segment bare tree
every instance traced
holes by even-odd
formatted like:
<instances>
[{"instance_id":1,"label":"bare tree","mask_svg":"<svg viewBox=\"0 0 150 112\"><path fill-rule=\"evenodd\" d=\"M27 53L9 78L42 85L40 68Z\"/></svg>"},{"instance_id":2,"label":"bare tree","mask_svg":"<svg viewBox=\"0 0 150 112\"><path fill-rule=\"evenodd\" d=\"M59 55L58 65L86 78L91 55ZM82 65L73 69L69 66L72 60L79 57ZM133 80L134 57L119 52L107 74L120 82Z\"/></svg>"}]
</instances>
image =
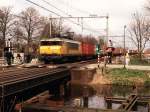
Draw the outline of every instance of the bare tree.
<instances>
[{"instance_id":1,"label":"bare tree","mask_svg":"<svg viewBox=\"0 0 150 112\"><path fill-rule=\"evenodd\" d=\"M83 40L82 35L80 34L75 34L74 36L74 40L82 42Z\"/></svg>"},{"instance_id":2,"label":"bare tree","mask_svg":"<svg viewBox=\"0 0 150 112\"><path fill-rule=\"evenodd\" d=\"M103 36L97 36L96 39L97 44L100 44L102 47L105 43L104 38Z\"/></svg>"},{"instance_id":3,"label":"bare tree","mask_svg":"<svg viewBox=\"0 0 150 112\"><path fill-rule=\"evenodd\" d=\"M63 25L60 24L60 20L54 20L52 19L51 23L52 21L52 35L56 36L60 34L62 32L59 30L64 30L59 28Z\"/></svg>"},{"instance_id":4,"label":"bare tree","mask_svg":"<svg viewBox=\"0 0 150 112\"><path fill-rule=\"evenodd\" d=\"M53 19L48 20L47 18L47 23L44 27L41 35L41 38L51 38L55 37L60 34L60 27L58 21L57 21Z\"/></svg>"},{"instance_id":5,"label":"bare tree","mask_svg":"<svg viewBox=\"0 0 150 112\"><path fill-rule=\"evenodd\" d=\"M135 14L134 12L133 19L133 20L130 26L130 31L129 29L130 33L130 36L131 34L130 38L133 42L137 48L139 55L140 59L142 59L142 55L143 51L145 48L147 42L150 41L150 22L147 18L140 14L141 13L136 12Z\"/></svg>"},{"instance_id":6,"label":"bare tree","mask_svg":"<svg viewBox=\"0 0 150 112\"><path fill-rule=\"evenodd\" d=\"M13 32L12 34L13 38L13 42L14 40L13 45L17 50L17 52L23 52L24 47L23 49L23 47L25 43L24 37L25 37L22 30L18 27L20 26L17 27L17 26L13 29L12 33Z\"/></svg>"},{"instance_id":7,"label":"bare tree","mask_svg":"<svg viewBox=\"0 0 150 112\"><path fill-rule=\"evenodd\" d=\"M47 23L43 29L41 36L41 39L46 38L50 38L50 24L48 22L48 25Z\"/></svg>"},{"instance_id":8,"label":"bare tree","mask_svg":"<svg viewBox=\"0 0 150 112\"><path fill-rule=\"evenodd\" d=\"M12 23L13 17L11 13L11 8L9 7L3 7L1 8L0 9L0 39L1 41L0 45L2 48L5 47L5 43L6 37L10 35L11 31L10 33L11 29L10 31L12 24L13 26L13 21Z\"/></svg>"},{"instance_id":9,"label":"bare tree","mask_svg":"<svg viewBox=\"0 0 150 112\"><path fill-rule=\"evenodd\" d=\"M38 11L31 7L28 8L24 11L21 12L19 16L20 16L19 19L20 28L23 32L24 38L27 42L27 48L26 53L29 54L29 48L32 44L32 40L33 41L39 40L39 38L43 29L45 25L45 22L44 17L41 17Z\"/></svg>"}]
</instances>

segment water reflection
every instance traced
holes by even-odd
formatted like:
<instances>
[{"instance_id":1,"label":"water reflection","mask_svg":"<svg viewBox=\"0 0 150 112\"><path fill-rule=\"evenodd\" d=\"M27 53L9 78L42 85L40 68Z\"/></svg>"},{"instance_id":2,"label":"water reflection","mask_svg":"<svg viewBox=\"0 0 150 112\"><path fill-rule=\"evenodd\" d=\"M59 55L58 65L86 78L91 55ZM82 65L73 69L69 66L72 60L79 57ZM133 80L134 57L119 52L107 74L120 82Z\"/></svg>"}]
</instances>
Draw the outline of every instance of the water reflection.
<instances>
[{"instance_id":1,"label":"water reflection","mask_svg":"<svg viewBox=\"0 0 150 112\"><path fill-rule=\"evenodd\" d=\"M73 98L77 97L86 96L90 96L88 97L96 95L97 96L101 96L106 97L104 96L111 97L125 97L129 95L135 91L133 87L129 86L124 86L112 85L114 86L110 85L101 85L89 86L77 85L73 84L72 86L71 84L71 97L75 97Z\"/></svg>"},{"instance_id":2,"label":"water reflection","mask_svg":"<svg viewBox=\"0 0 150 112\"><path fill-rule=\"evenodd\" d=\"M72 86L71 84L71 96L70 100L66 102L66 105L69 105L75 107L85 107L90 108L107 109L116 109L122 104L112 103L108 102L106 99L107 97L120 98L126 98L130 96L131 94L135 94L147 96L150 95L150 87L139 87L127 86L109 85L101 85L89 86L77 85L73 84ZM136 110L138 111L142 109L142 110L147 110L147 107L138 105ZM145 112L147 111L143 111Z\"/></svg>"},{"instance_id":3,"label":"water reflection","mask_svg":"<svg viewBox=\"0 0 150 112\"><path fill-rule=\"evenodd\" d=\"M52 108L53 111L53 107L58 108L63 108L64 106L71 107L82 107L100 109L113 109L115 110L119 108L122 102L132 94L136 94L146 96L147 99L147 96L150 100L150 87L139 87L127 86L109 85L94 85L90 86L86 85L78 85L72 84L69 89L68 92L69 92L67 98L62 96L58 98L55 98L55 96L48 95L47 97L43 96L39 97L39 101L33 104L38 104L37 108L38 107L45 105ZM138 101L133 107L133 111L136 112L148 112L148 106L147 104L143 104L141 105ZM114 98L119 98L123 100L121 101L117 101L109 100L107 99L111 97ZM41 111L39 112L43 112L45 111ZM34 112L33 110L32 112ZM37 110L36 112L38 112Z\"/></svg>"},{"instance_id":4,"label":"water reflection","mask_svg":"<svg viewBox=\"0 0 150 112\"><path fill-rule=\"evenodd\" d=\"M89 97L92 96L96 94L96 90L91 86L83 85L71 85L71 98L77 98L82 96L83 97L87 97L85 96Z\"/></svg>"}]
</instances>

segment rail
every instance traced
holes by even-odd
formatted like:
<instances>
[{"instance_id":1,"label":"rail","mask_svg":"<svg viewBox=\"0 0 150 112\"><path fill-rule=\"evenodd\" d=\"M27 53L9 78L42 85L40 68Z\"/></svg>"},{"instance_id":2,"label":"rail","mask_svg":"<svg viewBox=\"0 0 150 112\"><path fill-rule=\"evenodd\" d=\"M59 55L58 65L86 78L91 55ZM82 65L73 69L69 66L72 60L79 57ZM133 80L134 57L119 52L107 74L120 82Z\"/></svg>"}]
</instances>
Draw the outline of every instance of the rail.
<instances>
[{"instance_id":1,"label":"rail","mask_svg":"<svg viewBox=\"0 0 150 112\"><path fill-rule=\"evenodd\" d=\"M40 77L43 76L47 76L45 75L52 74L58 72L64 71L65 69L60 68L53 70L48 68L40 69L37 68L37 69L30 70L20 71L15 72L6 74L4 73L5 74L1 74L0 81L0 85L2 85L14 83L27 80Z\"/></svg>"}]
</instances>

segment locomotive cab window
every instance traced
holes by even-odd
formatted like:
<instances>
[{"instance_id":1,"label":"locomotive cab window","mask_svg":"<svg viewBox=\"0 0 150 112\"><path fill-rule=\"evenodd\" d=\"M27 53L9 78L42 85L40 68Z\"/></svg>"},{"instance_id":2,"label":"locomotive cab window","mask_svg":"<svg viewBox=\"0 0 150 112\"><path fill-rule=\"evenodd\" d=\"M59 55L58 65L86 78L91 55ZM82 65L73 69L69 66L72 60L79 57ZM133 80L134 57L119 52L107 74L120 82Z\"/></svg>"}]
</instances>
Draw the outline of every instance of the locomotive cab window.
<instances>
[{"instance_id":1,"label":"locomotive cab window","mask_svg":"<svg viewBox=\"0 0 150 112\"><path fill-rule=\"evenodd\" d=\"M41 45L49 46L58 45L62 45L62 42L60 41L41 41Z\"/></svg>"},{"instance_id":2,"label":"locomotive cab window","mask_svg":"<svg viewBox=\"0 0 150 112\"><path fill-rule=\"evenodd\" d=\"M71 49L78 49L79 47L79 45L75 43L68 43L68 47Z\"/></svg>"}]
</instances>

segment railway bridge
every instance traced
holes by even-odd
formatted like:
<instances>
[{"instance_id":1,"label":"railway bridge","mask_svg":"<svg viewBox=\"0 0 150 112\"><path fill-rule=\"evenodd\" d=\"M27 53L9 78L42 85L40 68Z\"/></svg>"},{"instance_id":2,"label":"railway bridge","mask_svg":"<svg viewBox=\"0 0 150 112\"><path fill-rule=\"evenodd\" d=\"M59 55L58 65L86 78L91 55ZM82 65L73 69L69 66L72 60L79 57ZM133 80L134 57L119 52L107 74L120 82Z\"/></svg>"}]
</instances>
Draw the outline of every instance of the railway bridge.
<instances>
[{"instance_id":1,"label":"railway bridge","mask_svg":"<svg viewBox=\"0 0 150 112\"><path fill-rule=\"evenodd\" d=\"M14 110L15 104L21 102L30 98L46 90L49 90L50 94L57 96L61 95L60 94L60 85L64 84L64 91L67 91L67 83L70 79L70 73L69 69L65 68L58 68L54 69L46 68L33 68L27 69L23 68L23 69L10 70L6 71L1 71L0 74L0 112L11 112Z\"/></svg>"}]
</instances>

